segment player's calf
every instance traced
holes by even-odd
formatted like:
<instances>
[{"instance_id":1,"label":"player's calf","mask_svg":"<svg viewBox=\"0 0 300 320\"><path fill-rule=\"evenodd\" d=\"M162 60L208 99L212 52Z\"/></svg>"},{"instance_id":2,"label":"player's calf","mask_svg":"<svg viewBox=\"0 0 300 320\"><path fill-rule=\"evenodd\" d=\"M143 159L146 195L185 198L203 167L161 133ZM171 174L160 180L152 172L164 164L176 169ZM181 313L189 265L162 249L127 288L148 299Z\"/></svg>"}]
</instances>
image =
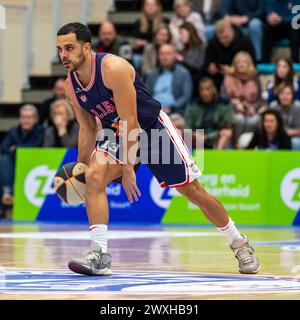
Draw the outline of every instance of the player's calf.
<instances>
[{"instance_id":1,"label":"player's calf","mask_svg":"<svg viewBox=\"0 0 300 320\"><path fill-rule=\"evenodd\" d=\"M198 206L202 210L205 215L228 240L230 247L234 253L239 265L239 272L246 274L253 274L258 272L259 268L259 261L256 255L255 255L253 247L249 245L249 243L246 237L240 234L234 223L229 217L220 201L205 191L196 180L184 187L182 187L177 189L181 194L187 197L189 201Z\"/></svg>"}]
</instances>

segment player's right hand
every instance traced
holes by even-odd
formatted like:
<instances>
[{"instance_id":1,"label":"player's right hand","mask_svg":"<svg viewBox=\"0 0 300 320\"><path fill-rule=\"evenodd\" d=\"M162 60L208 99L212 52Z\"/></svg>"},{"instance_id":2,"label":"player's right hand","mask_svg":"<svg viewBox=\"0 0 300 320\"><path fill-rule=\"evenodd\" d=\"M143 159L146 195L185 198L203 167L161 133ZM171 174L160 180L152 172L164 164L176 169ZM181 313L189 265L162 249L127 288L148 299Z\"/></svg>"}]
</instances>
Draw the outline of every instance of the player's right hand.
<instances>
[{"instance_id":1,"label":"player's right hand","mask_svg":"<svg viewBox=\"0 0 300 320\"><path fill-rule=\"evenodd\" d=\"M135 201L138 201L138 197L142 196L141 195L140 191L137 186L136 181L136 175L133 166L127 166L123 165L122 170L122 184L127 196L127 197L131 204L135 198Z\"/></svg>"}]
</instances>

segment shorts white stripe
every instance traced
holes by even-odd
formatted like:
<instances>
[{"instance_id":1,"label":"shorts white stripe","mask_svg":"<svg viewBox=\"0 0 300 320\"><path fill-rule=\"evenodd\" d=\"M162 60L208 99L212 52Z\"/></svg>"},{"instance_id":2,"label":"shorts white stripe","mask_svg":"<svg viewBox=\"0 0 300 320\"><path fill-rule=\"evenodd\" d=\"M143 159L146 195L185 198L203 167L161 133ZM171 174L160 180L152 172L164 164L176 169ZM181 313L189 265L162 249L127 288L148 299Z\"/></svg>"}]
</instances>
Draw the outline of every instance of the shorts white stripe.
<instances>
[{"instance_id":1,"label":"shorts white stripe","mask_svg":"<svg viewBox=\"0 0 300 320\"><path fill-rule=\"evenodd\" d=\"M178 132L176 128L166 113L161 109L159 120L163 125L166 129L177 150L185 165L186 171L186 176L185 181L175 185L169 185L169 187L173 187L177 186L178 187L187 184L191 182L195 179L200 177L201 173L195 164L188 150L186 145Z\"/></svg>"}]
</instances>

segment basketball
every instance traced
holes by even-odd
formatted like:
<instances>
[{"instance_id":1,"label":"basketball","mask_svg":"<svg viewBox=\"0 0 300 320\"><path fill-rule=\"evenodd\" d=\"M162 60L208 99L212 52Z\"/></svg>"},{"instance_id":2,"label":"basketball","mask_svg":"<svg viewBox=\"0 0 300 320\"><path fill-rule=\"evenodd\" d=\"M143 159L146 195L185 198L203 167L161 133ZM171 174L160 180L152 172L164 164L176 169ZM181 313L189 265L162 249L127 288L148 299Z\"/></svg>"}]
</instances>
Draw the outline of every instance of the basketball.
<instances>
[{"instance_id":1,"label":"basketball","mask_svg":"<svg viewBox=\"0 0 300 320\"><path fill-rule=\"evenodd\" d=\"M85 173L88 167L85 164L77 162L71 162L59 168L55 176L54 181L54 187L57 194L60 199L69 204L76 205L85 202L85 194L86 190L85 177Z\"/></svg>"}]
</instances>

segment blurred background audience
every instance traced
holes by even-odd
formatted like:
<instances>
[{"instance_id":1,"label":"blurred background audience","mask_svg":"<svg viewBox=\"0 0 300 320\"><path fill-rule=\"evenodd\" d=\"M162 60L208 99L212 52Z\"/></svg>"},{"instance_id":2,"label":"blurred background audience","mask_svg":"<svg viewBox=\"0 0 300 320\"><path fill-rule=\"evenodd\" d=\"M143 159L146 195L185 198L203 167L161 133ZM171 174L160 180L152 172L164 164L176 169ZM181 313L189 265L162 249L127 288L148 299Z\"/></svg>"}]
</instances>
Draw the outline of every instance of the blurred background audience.
<instances>
[{"instance_id":1,"label":"blurred background audience","mask_svg":"<svg viewBox=\"0 0 300 320\"><path fill-rule=\"evenodd\" d=\"M53 95L45 100L46 101L43 101L38 110L39 116L39 123L43 125L45 123L49 125L53 124L52 123L50 117L50 107L53 102L59 99L61 99L65 98L65 94L64 83L65 79L61 78L60 78L55 81L55 83L53 89Z\"/></svg>"},{"instance_id":2,"label":"blurred background audience","mask_svg":"<svg viewBox=\"0 0 300 320\"><path fill-rule=\"evenodd\" d=\"M198 35L202 42L206 42L205 33L205 28L203 20L201 14L193 10L192 2L188 0L174 0L174 13L171 19L169 26L172 34L173 42L177 50L182 50L184 46L180 40L180 26L185 22L190 22L194 27Z\"/></svg>"},{"instance_id":3,"label":"blurred background audience","mask_svg":"<svg viewBox=\"0 0 300 320\"><path fill-rule=\"evenodd\" d=\"M152 42L147 44L144 49L143 58L142 71L142 75L145 76L151 71L155 68L158 67L158 52L161 45L166 43L171 44L172 42L172 37L169 28L166 26L161 26L156 32L154 38Z\"/></svg>"},{"instance_id":4,"label":"blurred background audience","mask_svg":"<svg viewBox=\"0 0 300 320\"><path fill-rule=\"evenodd\" d=\"M234 57L231 68L228 69L223 82L221 90L221 97L233 104L235 111L234 117L236 138L238 138L242 133L255 130L258 124L260 117L259 112L262 106L261 101L261 85L255 66L249 53L241 51Z\"/></svg>"},{"instance_id":5,"label":"blurred background audience","mask_svg":"<svg viewBox=\"0 0 300 320\"><path fill-rule=\"evenodd\" d=\"M166 21L163 17L162 12L162 8L161 4L159 0L144 0L141 11L140 18L135 22L133 30L133 44L132 42L133 50L133 63L136 68L140 73L143 62L143 54L145 46L153 41L154 35L160 27L166 23Z\"/></svg>"},{"instance_id":6,"label":"blurred background audience","mask_svg":"<svg viewBox=\"0 0 300 320\"><path fill-rule=\"evenodd\" d=\"M126 39L121 36L117 34L116 28L113 22L105 21L99 27L98 36L98 40L93 46L94 51L98 53L102 53L102 52L114 54L119 56L131 62L132 62L132 49L129 43Z\"/></svg>"},{"instance_id":7,"label":"blurred background audience","mask_svg":"<svg viewBox=\"0 0 300 320\"><path fill-rule=\"evenodd\" d=\"M300 0L276 0L268 1L270 0L265 0L266 15L267 27L265 32L264 43L264 50L266 54L266 58L269 62L270 60L273 46L274 42L279 40L286 39L288 40L291 52L291 56L294 63L299 63L300 34L300 29L295 27L292 21L295 14L292 12L292 8L297 5L300 5Z\"/></svg>"},{"instance_id":8,"label":"blurred background audience","mask_svg":"<svg viewBox=\"0 0 300 320\"><path fill-rule=\"evenodd\" d=\"M78 137L78 124L75 120L74 114L72 108L65 99L61 99L52 103L50 110L50 114L52 125L45 130L45 134L43 144L44 147L77 147Z\"/></svg>"},{"instance_id":9,"label":"blurred background audience","mask_svg":"<svg viewBox=\"0 0 300 320\"><path fill-rule=\"evenodd\" d=\"M284 127L283 120L279 112L275 110L267 110L262 113L261 124L259 130L255 131L254 135L253 135L252 139L247 148L250 149L276 150L291 150L291 143L290 138L286 132Z\"/></svg>"},{"instance_id":10,"label":"blurred background audience","mask_svg":"<svg viewBox=\"0 0 300 320\"><path fill-rule=\"evenodd\" d=\"M266 97L268 105L278 98L278 86L283 83L288 84L294 86L295 94L295 99L300 101L300 79L297 78L294 73L292 60L288 58L279 58L276 62L276 67L274 76L267 82L266 87L267 95Z\"/></svg>"},{"instance_id":11,"label":"blurred background audience","mask_svg":"<svg viewBox=\"0 0 300 320\"><path fill-rule=\"evenodd\" d=\"M41 147L43 143L44 133L44 128L38 122L38 109L33 105L27 104L20 107L19 120L19 124L10 130L5 136L0 145L0 168L3 168L0 172L0 200L1 198L0 208L4 209L6 217L10 218L11 212L11 208L13 204L13 191L15 167L16 152L17 148L28 148Z\"/></svg>"},{"instance_id":12,"label":"blurred background audience","mask_svg":"<svg viewBox=\"0 0 300 320\"><path fill-rule=\"evenodd\" d=\"M225 104L219 99L217 89L212 79L208 78L204 78L199 81L198 90L198 96L186 109L185 114L186 128L192 129L194 132L198 129L204 130L204 147L209 148L224 149L228 148L231 142L233 123L233 107L229 104Z\"/></svg>"},{"instance_id":13,"label":"blurred background audience","mask_svg":"<svg viewBox=\"0 0 300 320\"><path fill-rule=\"evenodd\" d=\"M294 100L295 93L293 85L289 84L282 83L278 88L278 100L273 102L271 105L271 108L278 111L282 115L284 125L288 135L291 139L292 147L293 150L300 150L300 102Z\"/></svg>"},{"instance_id":14,"label":"blurred background audience","mask_svg":"<svg viewBox=\"0 0 300 320\"><path fill-rule=\"evenodd\" d=\"M222 17L227 19L231 24L238 27L242 30L244 34L250 38L254 46L257 60L259 62L263 60L263 51L262 51L264 27L263 20L265 9L264 0L245 0L241 1L231 0L224 0L221 5L220 12Z\"/></svg>"},{"instance_id":15,"label":"blurred background audience","mask_svg":"<svg viewBox=\"0 0 300 320\"><path fill-rule=\"evenodd\" d=\"M253 61L256 62L255 50L252 43L250 39L246 37L238 27L233 25L228 21L229 20L224 19L218 21L216 25L216 34L208 43L205 58L204 65L204 69L208 76L213 77L213 78L218 88L219 88L223 80L225 74L227 74L234 57L238 52L243 51L248 52L251 56Z\"/></svg>"},{"instance_id":16,"label":"blurred background audience","mask_svg":"<svg viewBox=\"0 0 300 320\"><path fill-rule=\"evenodd\" d=\"M168 114L175 112L183 115L186 105L189 103L192 96L193 88L192 78L187 68L178 63L176 57L176 50L174 46L170 44L164 44L160 46L159 53L159 67L150 72L146 79L146 85L149 90L151 95L162 104L164 111Z\"/></svg>"}]
</instances>

